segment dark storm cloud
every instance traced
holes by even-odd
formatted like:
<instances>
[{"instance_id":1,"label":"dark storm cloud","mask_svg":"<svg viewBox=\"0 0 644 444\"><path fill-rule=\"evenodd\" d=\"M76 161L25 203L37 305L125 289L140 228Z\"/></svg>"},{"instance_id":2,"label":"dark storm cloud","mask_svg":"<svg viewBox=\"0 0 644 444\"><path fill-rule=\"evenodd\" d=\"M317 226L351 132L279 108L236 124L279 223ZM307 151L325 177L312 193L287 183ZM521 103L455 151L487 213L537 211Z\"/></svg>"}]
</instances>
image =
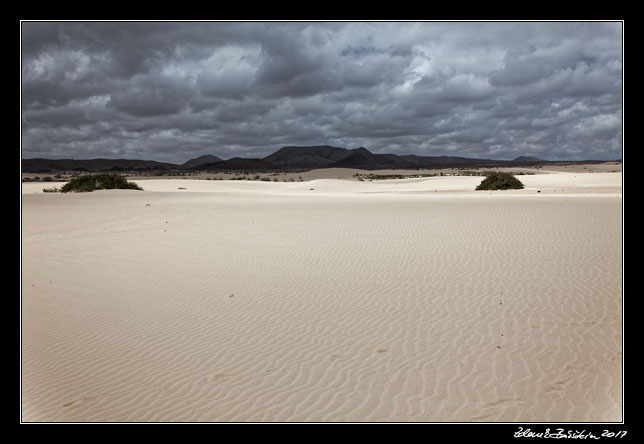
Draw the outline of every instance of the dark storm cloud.
<instances>
[{"instance_id":1,"label":"dark storm cloud","mask_svg":"<svg viewBox=\"0 0 644 444\"><path fill-rule=\"evenodd\" d=\"M166 115L178 113L186 108L192 95L192 89L185 86L180 81L155 75L147 75L145 76L138 76L127 82L121 82L120 87L110 94L110 99L107 104L107 108L112 108L138 117Z\"/></svg>"},{"instance_id":2,"label":"dark storm cloud","mask_svg":"<svg viewBox=\"0 0 644 444\"><path fill-rule=\"evenodd\" d=\"M242 155L263 156L287 144L328 144L353 148L363 145L373 151L433 155L446 154L504 159L529 154L554 159L621 158L622 23L359 23L115 22L23 22L22 27L22 157L129 157L181 162L204 153L227 157Z\"/></svg>"}]
</instances>

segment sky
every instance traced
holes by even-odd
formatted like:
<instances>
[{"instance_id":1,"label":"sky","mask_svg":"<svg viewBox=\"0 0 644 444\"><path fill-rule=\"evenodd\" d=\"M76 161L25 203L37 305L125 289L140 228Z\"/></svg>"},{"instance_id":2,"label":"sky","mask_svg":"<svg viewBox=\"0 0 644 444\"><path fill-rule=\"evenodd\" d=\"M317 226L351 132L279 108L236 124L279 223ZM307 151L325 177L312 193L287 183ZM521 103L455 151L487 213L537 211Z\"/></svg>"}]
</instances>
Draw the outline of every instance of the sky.
<instances>
[{"instance_id":1,"label":"sky","mask_svg":"<svg viewBox=\"0 0 644 444\"><path fill-rule=\"evenodd\" d=\"M23 158L128 158L180 163L208 153L226 159L234 157L263 157L287 145L329 145L351 149L364 147L375 153L459 156L508 160L524 154L551 160L622 159L623 22L21 22L21 129Z\"/></svg>"}]
</instances>

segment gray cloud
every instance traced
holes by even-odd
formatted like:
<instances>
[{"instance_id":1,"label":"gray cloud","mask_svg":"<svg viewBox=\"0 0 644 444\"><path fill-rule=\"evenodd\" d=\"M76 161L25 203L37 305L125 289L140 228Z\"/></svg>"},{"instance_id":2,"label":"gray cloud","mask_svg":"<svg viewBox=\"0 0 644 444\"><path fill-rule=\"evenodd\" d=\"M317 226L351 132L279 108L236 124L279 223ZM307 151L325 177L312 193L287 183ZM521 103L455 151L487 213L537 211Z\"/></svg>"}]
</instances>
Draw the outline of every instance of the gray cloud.
<instances>
[{"instance_id":1,"label":"gray cloud","mask_svg":"<svg viewBox=\"0 0 644 444\"><path fill-rule=\"evenodd\" d=\"M290 144L329 144L351 148L364 146L374 151L430 155L457 155L504 159L522 155L537 155L551 159L620 158L622 147L622 23L359 23L115 22L23 22L22 27L22 157L129 157L181 162L204 153L227 157L242 155L262 156Z\"/></svg>"}]
</instances>

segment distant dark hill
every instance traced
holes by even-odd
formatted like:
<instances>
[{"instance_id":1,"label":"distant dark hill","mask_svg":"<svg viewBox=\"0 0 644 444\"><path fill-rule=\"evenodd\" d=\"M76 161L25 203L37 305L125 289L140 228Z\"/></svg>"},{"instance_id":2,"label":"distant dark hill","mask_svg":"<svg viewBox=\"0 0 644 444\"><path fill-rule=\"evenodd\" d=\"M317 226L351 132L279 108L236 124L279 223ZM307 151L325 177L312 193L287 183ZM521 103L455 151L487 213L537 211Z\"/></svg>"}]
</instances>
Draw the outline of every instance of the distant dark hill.
<instances>
[{"instance_id":1,"label":"distant dark hill","mask_svg":"<svg viewBox=\"0 0 644 444\"><path fill-rule=\"evenodd\" d=\"M29 173L35 173L51 171L70 171L77 170L81 171L134 170L144 170L151 169L162 170L179 168L179 166L174 164L145 160L119 159L49 159L36 158L32 159L22 159L22 172Z\"/></svg>"},{"instance_id":2,"label":"distant dark hill","mask_svg":"<svg viewBox=\"0 0 644 444\"><path fill-rule=\"evenodd\" d=\"M332 167L355 168L364 168L368 169L396 167L404 167L409 163L400 156L389 154L375 154L371 152L363 147L357 149L351 150L349 155L331 165Z\"/></svg>"},{"instance_id":3,"label":"distant dark hill","mask_svg":"<svg viewBox=\"0 0 644 444\"><path fill-rule=\"evenodd\" d=\"M280 169L263 159L255 158L242 158L236 157L228 160L211 163L202 164L192 168L194 170L269 170Z\"/></svg>"},{"instance_id":4,"label":"distant dark hill","mask_svg":"<svg viewBox=\"0 0 644 444\"><path fill-rule=\"evenodd\" d=\"M323 146L290 146L284 147L262 159L276 166L287 168L323 168L328 167L346 157L350 155L351 151L344 148L339 148L325 145Z\"/></svg>"},{"instance_id":5,"label":"distant dark hill","mask_svg":"<svg viewBox=\"0 0 644 444\"><path fill-rule=\"evenodd\" d=\"M528 156L520 156L512 160L513 163L535 163L548 162L547 160L541 159L536 157Z\"/></svg>"},{"instance_id":6,"label":"distant dark hill","mask_svg":"<svg viewBox=\"0 0 644 444\"><path fill-rule=\"evenodd\" d=\"M191 159L180 166L185 169L189 169L203 164L213 163L222 161L222 159L212 155L206 155Z\"/></svg>"},{"instance_id":7,"label":"distant dark hill","mask_svg":"<svg viewBox=\"0 0 644 444\"><path fill-rule=\"evenodd\" d=\"M409 166L428 168L447 167L463 167L474 166L497 165L508 163L505 161L501 161L486 159L469 158L454 156L426 156L404 155L399 157L401 157L407 161Z\"/></svg>"},{"instance_id":8,"label":"distant dark hill","mask_svg":"<svg viewBox=\"0 0 644 444\"><path fill-rule=\"evenodd\" d=\"M492 165L497 165L507 163L502 161L449 156L423 156L411 155L375 154L362 147L355 150L351 150L351 154L331 166L337 167L371 169L396 168L426 168L449 167L458 167Z\"/></svg>"}]
</instances>

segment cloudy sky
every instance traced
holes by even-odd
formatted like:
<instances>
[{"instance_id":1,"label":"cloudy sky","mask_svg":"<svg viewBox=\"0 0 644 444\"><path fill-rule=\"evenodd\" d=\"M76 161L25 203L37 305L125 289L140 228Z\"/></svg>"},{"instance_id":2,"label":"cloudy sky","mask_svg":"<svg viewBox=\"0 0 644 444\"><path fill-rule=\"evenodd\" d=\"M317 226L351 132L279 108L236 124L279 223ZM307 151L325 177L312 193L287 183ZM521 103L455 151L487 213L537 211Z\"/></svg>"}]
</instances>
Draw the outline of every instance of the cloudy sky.
<instances>
[{"instance_id":1,"label":"cloudy sky","mask_svg":"<svg viewBox=\"0 0 644 444\"><path fill-rule=\"evenodd\" d=\"M135 158L181 163L201 155L263 157L286 145L330 145L348 148L365 147L375 153L446 155L502 159L531 155L553 160L614 159L622 158L622 22L576 22L535 23L525 22L112 22L22 22L21 40L22 158Z\"/></svg>"}]
</instances>

